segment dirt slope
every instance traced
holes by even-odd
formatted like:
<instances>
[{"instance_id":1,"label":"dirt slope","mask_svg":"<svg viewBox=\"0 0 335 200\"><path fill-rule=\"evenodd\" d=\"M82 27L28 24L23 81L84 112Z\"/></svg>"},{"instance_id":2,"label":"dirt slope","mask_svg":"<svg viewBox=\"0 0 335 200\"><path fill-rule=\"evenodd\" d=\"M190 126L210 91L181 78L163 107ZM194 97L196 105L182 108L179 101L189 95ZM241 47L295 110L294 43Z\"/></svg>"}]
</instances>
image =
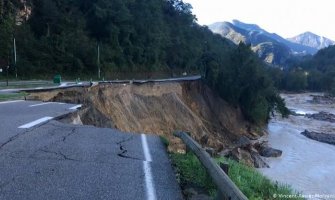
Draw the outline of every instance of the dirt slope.
<instances>
[{"instance_id":1,"label":"dirt slope","mask_svg":"<svg viewBox=\"0 0 335 200\"><path fill-rule=\"evenodd\" d=\"M85 124L90 124L105 127L112 127L129 132L150 133L164 136L169 139L171 150L179 150L184 148L181 142L177 138L173 137L173 132L177 130L189 131L194 138L205 146L212 147L219 151L237 141L243 135L254 138L258 135L249 129L250 126L244 119L239 109L231 107L227 103L217 96L206 86L199 81L192 81L190 82L156 83L148 83L139 85L131 84L104 84L89 88L72 88L64 90L58 90L50 92L35 93L30 95L29 99L38 99L46 101L56 101L72 103L80 103L84 104L84 109L81 113L81 121Z\"/></svg>"}]
</instances>

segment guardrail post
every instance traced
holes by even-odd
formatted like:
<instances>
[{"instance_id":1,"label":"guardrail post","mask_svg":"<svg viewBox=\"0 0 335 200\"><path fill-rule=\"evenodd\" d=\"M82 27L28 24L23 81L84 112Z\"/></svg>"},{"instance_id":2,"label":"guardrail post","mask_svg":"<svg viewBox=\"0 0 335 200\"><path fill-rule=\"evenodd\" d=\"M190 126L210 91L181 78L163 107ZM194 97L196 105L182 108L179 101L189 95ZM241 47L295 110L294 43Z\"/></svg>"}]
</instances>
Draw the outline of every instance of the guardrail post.
<instances>
[{"instance_id":1,"label":"guardrail post","mask_svg":"<svg viewBox=\"0 0 335 200\"><path fill-rule=\"evenodd\" d=\"M215 200L230 200L230 198L226 198L219 190L216 195Z\"/></svg>"},{"instance_id":2,"label":"guardrail post","mask_svg":"<svg viewBox=\"0 0 335 200\"><path fill-rule=\"evenodd\" d=\"M220 167L225 173L226 174L228 175L229 171L229 164L227 163L220 163Z\"/></svg>"}]
</instances>

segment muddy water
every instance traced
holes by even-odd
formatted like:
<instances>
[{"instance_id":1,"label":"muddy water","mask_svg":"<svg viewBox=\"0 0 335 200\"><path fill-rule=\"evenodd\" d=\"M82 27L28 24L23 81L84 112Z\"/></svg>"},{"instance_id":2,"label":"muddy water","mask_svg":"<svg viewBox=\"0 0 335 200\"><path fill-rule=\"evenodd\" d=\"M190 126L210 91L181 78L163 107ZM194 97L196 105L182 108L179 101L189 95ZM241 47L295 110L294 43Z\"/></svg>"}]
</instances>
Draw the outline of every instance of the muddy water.
<instances>
[{"instance_id":1,"label":"muddy water","mask_svg":"<svg viewBox=\"0 0 335 200\"><path fill-rule=\"evenodd\" d=\"M271 168L259 170L272 180L291 185L295 189L305 195L312 195L316 194L325 195L334 195L331 199L335 199L335 149L335 145L331 145L312 140L300 134L304 129L320 132L335 134L335 124L333 123L314 120L303 116L291 116L287 119L282 119L278 116L270 122L268 126L269 136L269 143L272 147L283 150L282 158L272 158L266 159ZM304 94L286 95L282 95L285 98L287 106L298 113L315 113L324 111L335 114L335 105L329 105L313 104L308 101L312 99L311 94ZM328 199L330 198L314 198L317 199Z\"/></svg>"}]
</instances>

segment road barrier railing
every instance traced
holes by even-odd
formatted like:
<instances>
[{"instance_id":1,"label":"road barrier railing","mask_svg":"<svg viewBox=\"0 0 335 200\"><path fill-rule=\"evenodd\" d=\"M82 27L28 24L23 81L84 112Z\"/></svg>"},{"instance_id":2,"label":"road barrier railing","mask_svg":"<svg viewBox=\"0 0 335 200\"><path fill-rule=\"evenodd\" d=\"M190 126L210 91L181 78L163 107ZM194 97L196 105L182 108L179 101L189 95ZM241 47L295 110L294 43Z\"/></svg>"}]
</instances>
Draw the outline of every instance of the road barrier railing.
<instances>
[{"instance_id":1,"label":"road barrier railing","mask_svg":"<svg viewBox=\"0 0 335 200\"><path fill-rule=\"evenodd\" d=\"M217 199L224 200L246 200L248 199L239 189L222 169L218 165L204 149L191 137L186 132L178 131L173 134L178 137L186 144L187 148L193 152L205 168L208 174L210 175L218 190Z\"/></svg>"}]
</instances>

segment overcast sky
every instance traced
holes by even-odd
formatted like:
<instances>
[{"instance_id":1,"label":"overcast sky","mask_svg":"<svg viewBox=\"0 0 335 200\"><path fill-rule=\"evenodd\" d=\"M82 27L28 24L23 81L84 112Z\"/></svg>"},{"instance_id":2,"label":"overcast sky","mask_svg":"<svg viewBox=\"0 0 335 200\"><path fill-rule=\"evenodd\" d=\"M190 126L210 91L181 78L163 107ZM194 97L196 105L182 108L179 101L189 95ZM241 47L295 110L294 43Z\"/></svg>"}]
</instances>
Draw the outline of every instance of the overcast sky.
<instances>
[{"instance_id":1,"label":"overcast sky","mask_svg":"<svg viewBox=\"0 0 335 200\"><path fill-rule=\"evenodd\" d=\"M256 24L268 31L276 33L284 37L291 37L307 31L335 40L335 11L334 0L183 0L184 2L189 3L193 6L193 13L197 16L199 24L204 25L208 25L215 22L224 21L230 21L233 19L237 19L243 22Z\"/></svg>"}]
</instances>

